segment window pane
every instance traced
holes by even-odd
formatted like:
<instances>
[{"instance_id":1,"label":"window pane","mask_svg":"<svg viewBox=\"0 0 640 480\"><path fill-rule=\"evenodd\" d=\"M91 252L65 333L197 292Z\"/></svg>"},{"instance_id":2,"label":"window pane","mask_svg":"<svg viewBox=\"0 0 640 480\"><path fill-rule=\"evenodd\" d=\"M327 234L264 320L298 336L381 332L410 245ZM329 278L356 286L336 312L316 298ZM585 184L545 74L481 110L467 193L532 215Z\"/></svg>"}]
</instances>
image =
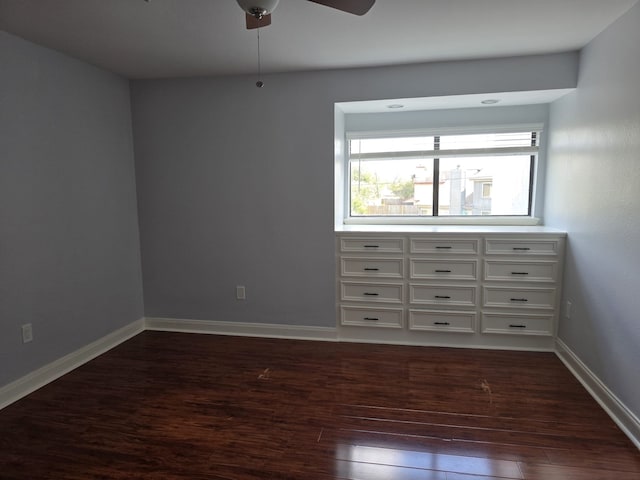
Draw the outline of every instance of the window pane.
<instances>
[{"instance_id":1,"label":"window pane","mask_svg":"<svg viewBox=\"0 0 640 480\"><path fill-rule=\"evenodd\" d=\"M406 136L369 138L352 138L349 142L349 208L351 216L475 216L488 215L497 216L530 215L530 208L532 155L537 151L538 132L526 132L451 134L428 136ZM434 165L438 166L439 182L434 185ZM434 190L438 200L438 210L434 212L433 200Z\"/></svg>"},{"instance_id":2,"label":"window pane","mask_svg":"<svg viewBox=\"0 0 640 480\"><path fill-rule=\"evenodd\" d=\"M463 215L529 215L529 194L531 155L515 155L509 156L454 158L440 159L439 206L438 214L442 216Z\"/></svg>"},{"instance_id":3,"label":"window pane","mask_svg":"<svg viewBox=\"0 0 640 480\"><path fill-rule=\"evenodd\" d=\"M478 134L448 135L444 135L440 137L440 150L446 150L473 149L487 148L530 147L532 140L532 132L518 132L516 133L500 133Z\"/></svg>"},{"instance_id":4,"label":"window pane","mask_svg":"<svg viewBox=\"0 0 640 480\"><path fill-rule=\"evenodd\" d=\"M384 160L354 161L350 162L350 208L352 216L374 215L379 216L404 215L412 216L421 215L432 215L433 183L433 159L428 159L412 160Z\"/></svg>"},{"instance_id":5,"label":"window pane","mask_svg":"<svg viewBox=\"0 0 640 480\"><path fill-rule=\"evenodd\" d=\"M400 152L434 150L434 136L414 136L412 137L377 138L354 139L350 141L350 150L351 158L355 160L358 154L362 154L384 152Z\"/></svg>"}]
</instances>

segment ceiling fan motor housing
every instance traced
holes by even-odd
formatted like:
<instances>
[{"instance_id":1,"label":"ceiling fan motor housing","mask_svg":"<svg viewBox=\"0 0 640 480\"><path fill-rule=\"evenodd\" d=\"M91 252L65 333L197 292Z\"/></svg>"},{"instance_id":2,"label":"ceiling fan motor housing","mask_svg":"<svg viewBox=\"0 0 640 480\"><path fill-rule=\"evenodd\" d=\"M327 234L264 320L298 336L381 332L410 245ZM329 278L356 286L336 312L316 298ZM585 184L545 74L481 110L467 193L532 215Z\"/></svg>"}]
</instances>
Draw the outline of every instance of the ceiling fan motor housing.
<instances>
[{"instance_id":1,"label":"ceiling fan motor housing","mask_svg":"<svg viewBox=\"0 0 640 480\"><path fill-rule=\"evenodd\" d=\"M280 0L237 0L237 2L242 9L247 13L258 18L260 18L265 15L271 14L278 4Z\"/></svg>"}]
</instances>

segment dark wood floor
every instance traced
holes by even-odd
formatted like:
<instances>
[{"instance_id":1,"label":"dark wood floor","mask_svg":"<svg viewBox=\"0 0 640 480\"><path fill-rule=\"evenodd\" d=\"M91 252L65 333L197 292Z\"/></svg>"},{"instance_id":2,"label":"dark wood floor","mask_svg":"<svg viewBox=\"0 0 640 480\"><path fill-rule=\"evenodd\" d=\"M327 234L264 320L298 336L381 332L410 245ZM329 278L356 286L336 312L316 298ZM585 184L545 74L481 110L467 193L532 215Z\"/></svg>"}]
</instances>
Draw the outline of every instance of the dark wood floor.
<instances>
[{"instance_id":1,"label":"dark wood floor","mask_svg":"<svg viewBox=\"0 0 640 480\"><path fill-rule=\"evenodd\" d=\"M512 352L347 344L152 332L145 332L0 412L0 479L163 479L244 479L483 480L498 479L627 480L640 478L640 454L552 353Z\"/></svg>"}]
</instances>

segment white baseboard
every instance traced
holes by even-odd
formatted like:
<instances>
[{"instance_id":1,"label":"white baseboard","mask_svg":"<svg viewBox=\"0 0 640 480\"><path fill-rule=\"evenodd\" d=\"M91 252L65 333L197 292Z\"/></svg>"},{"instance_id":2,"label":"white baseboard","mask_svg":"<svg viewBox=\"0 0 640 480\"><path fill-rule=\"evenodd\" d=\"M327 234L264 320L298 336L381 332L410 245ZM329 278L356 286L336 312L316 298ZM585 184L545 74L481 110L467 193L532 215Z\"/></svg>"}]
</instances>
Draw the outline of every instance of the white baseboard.
<instances>
[{"instance_id":1,"label":"white baseboard","mask_svg":"<svg viewBox=\"0 0 640 480\"><path fill-rule=\"evenodd\" d=\"M144 327L144 319L140 319L107 335L36 370L0 388L0 410L71 371L143 331Z\"/></svg>"},{"instance_id":2,"label":"white baseboard","mask_svg":"<svg viewBox=\"0 0 640 480\"><path fill-rule=\"evenodd\" d=\"M144 322L147 330L226 335L274 338L326 341L337 341L337 329L332 327L322 327L241 322L232 322L205 320L162 318L147 317Z\"/></svg>"},{"instance_id":3,"label":"white baseboard","mask_svg":"<svg viewBox=\"0 0 640 480\"><path fill-rule=\"evenodd\" d=\"M527 337L520 339L509 338L506 342L504 336L484 336L487 343L479 343L476 337L460 341L461 334L440 334L434 339L434 334L421 337L403 331L404 335L390 335L386 329L365 329L365 333L359 328L347 329L341 328L258 323L152 317L146 317L146 330L255 337L361 343L437 347L465 348L554 352L553 338L539 337Z\"/></svg>"},{"instance_id":4,"label":"white baseboard","mask_svg":"<svg viewBox=\"0 0 640 480\"><path fill-rule=\"evenodd\" d=\"M556 339L556 353L559 358L614 421L618 426L630 439L639 450L640 448L640 420L582 361L566 344L559 339Z\"/></svg>"},{"instance_id":5,"label":"white baseboard","mask_svg":"<svg viewBox=\"0 0 640 480\"><path fill-rule=\"evenodd\" d=\"M348 327L340 326L338 330L338 340L342 342L434 347L524 351L555 352L553 338L539 336L489 335L447 332L411 331L403 329Z\"/></svg>"}]
</instances>

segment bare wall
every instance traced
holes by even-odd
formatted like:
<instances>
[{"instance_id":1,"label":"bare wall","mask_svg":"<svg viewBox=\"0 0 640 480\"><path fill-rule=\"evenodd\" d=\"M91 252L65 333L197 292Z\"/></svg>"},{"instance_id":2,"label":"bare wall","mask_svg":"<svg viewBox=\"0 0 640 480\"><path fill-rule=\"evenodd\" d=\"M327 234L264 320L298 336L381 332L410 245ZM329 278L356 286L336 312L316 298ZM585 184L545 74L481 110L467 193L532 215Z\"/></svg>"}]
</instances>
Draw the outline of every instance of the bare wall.
<instances>
[{"instance_id":1,"label":"bare wall","mask_svg":"<svg viewBox=\"0 0 640 480\"><path fill-rule=\"evenodd\" d=\"M547 225L566 229L569 233L564 292L564 299L572 301L571 319L561 319L559 336L581 359L636 415L640 416L640 385L638 378L640 359L640 223L640 49L640 4L638 4L590 43L582 52L578 90L551 105L551 135L548 152L546 212Z\"/></svg>"},{"instance_id":2,"label":"bare wall","mask_svg":"<svg viewBox=\"0 0 640 480\"><path fill-rule=\"evenodd\" d=\"M129 87L125 79L0 31L0 386L51 362L143 316L142 294L130 110ZM21 324L33 324L34 342L21 344Z\"/></svg>"}]
</instances>

